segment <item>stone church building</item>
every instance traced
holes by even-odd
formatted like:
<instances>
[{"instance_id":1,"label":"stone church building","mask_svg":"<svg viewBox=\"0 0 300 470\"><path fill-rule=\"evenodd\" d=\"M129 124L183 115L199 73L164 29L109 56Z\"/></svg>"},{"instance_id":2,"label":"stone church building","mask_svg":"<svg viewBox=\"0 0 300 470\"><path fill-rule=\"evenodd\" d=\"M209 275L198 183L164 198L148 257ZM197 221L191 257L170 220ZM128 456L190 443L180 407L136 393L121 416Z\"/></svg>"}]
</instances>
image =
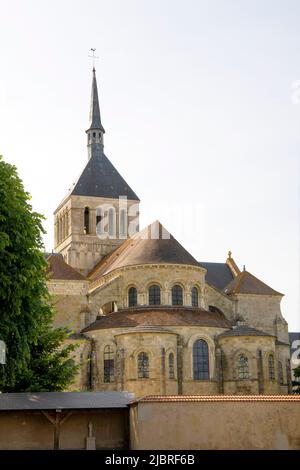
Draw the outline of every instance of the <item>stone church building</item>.
<instances>
[{"instance_id":1,"label":"stone church building","mask_svg":"<svg viewBox=\"0 0 300 470\"><path fill-rule=\"evenodd\" d=\"M57 311L55 325L68 327L71 341L79 344L76 357L80 364L80 370L72 390L115 391L132 391L138 396L148 395L286 394L291 391L289 338L287 323L281 313L280 305L283 294L276 291L247 271L239 269L230 252L225 262L201 262L196 259L157 221L139 232L139 198L104 154L104 128L101 120L95 69L93 71L90 122L87 134L88 159L80 177L54 212L55 226L55 250L49 257L49 291L53 296Z\"/></svg>"}]
</instances>

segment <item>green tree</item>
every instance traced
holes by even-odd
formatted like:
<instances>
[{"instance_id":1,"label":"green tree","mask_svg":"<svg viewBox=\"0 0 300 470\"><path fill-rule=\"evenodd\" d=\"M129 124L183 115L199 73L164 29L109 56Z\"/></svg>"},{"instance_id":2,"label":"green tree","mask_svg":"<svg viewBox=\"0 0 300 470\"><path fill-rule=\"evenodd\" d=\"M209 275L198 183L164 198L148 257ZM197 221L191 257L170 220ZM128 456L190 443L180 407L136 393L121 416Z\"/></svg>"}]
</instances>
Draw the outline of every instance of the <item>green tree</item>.
<instances>
[{"instance_id":1,"label":"green tree","mask_svg":"<svg viewBox=\"0 0 300 470\"><path fill-rule=\"evenodd\" d=\"M294 369L294 373L295 381L294 379L292 383L293 387L293 393L300 394L300 365L298 365L297 368ZM300 358L300 355L297 357Z\"/></svg>"},{"instance_id":2,"label":"green tree","mask_svg":"<svg viewBox=\"0 0 300 470\"><path fill-rule=\"evenodd\" d=\"M63 345L68 334L64 328L57 329L53 328L52 323L55 312L47 288L47 262L42 251L43 249L42 234L45 233L42 226L43 216L33 211L29 203L30 195L24 191L24 187L15 167L4 162L0 155L0 339L6 343L6 365L0 365L0 391L5 392L38 391L59 391L65 389L72 381L77 369L71 354L75 347L73 344Z\"/></svg>"}]
</instances>

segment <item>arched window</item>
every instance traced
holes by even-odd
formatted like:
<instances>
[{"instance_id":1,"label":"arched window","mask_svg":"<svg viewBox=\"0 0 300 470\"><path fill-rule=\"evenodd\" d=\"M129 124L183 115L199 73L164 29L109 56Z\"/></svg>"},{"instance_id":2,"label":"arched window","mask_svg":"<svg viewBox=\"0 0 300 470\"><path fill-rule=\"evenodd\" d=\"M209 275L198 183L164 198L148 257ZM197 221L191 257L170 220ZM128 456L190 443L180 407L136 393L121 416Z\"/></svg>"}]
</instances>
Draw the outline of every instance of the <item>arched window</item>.
<instances>
[{"instance_id":1,"label":"arched window","mask_svg":"<svg viewBox=\"0 0 300 470\"><path fill-rule=\"evenodd\" d=\"M151 285L149 288L149 305L160 305L161 301L160 286L158 285Z\"/></svg>"},{"instance_id":2,"label":"arched window","mask_svg":"<svg viewBox=\"0 0 300 470\"><path fill-rule=\"evenodd\" d=\"M192 307L198 307L198 288L194 286L192 289L191 293Z\"/></svg>"},{"instance_id":3,"label":"arched window","mask_svg":"<svg viewBox=\"0 0 300 470\"><path fill-rule=\"evenodd\" d=\"M169 379L173 379L175 378L174 363L174 353L171 352L169 355Z\"/></svg>"},{"instance_id":4,"label":"arched window","mask_svg":"<svg viewBox=\"0 0 300 470\"><path fill-rule=\"evenodd\" d=\"M100 224L103 218L102 209L99 207L97 207L96 212L96 232L97 234L101 234L101 228Z\"/></svg>"},{"instance_id":5,"label":"arched window","mask_svg":"<svg viewBox=\"0 0 300 470\"><path fill-rule=\"evenodd\" d=\"M110 208L108 212L108 221L109 225L108 230L110 238L111 237L116 237L115 220L115 210L112 208Z\"/></svg>"},{"instance_id":6,"label":"arched window","mask_svg":"<svg viewBox=\"0 0 300 470\"><path fill-rule=\"evenodd\" d=\"M134 287L130 287L128 291L128 305L129 307L133 307L137 305L137 289Z\"/></svg>"},{"instance_id":7,"label":"arched window","mask_svg":"<svg viewBox=\"0 0 300 470\"><path fill-rule=\"evenodd\" d=\"M86 207L84 211L84 230L85 234L89 234L90 230L89 223L89 212L90 212L88 207Z\"/></svg>"},{"instance_id":8,"label":"arched window","mask_svg":"<svg viewBox=\"0 0 300 470\"><path fill-rule=\"evenodd\" d=\"M124 209L123 208L120 212L120 218L119 222L120 226L120 235L119 233L120 238L126 238L127 236L127 225L126 210Z\"/></svg>"},{"instance_id":9,"label":"arched window","mask_svg":"<svg viewBox=\"0 0 300 470\"><path fill-rule=\"evenodd\" d=\"M104 349L104 381L105 383L109 383L114 381L114 354L112 349L110 345L106 345Z\"/></svg>"},{"instance_id":10,"label":"arched window","mask_svg":"<svg viewBox=\"0 0 300 470\"><path fill-rule=\"evenodd\" d=\"M242 355L239 355L237 363L237 375L238 379L248 379L249 377L249 368L248 359L244 354L240 354Z\"/></svg>"},{"instance_id":11,"label":"arched window","mask_svg":"<svg viewBox=\"0 0 300 470\"><path fill-rule=\"evenodd\" d=\"M149 378L149 357L147 353L146 352L142 352L138 354L138 365L137 363L138 369L138 378Z\"/></svg>"},{"instance_id":12,"label":"arched window","mask_svg":"<svg viewBox=\"0 0 300 470\"><path fill-rule=\"evenodd\" d=\"M283 369L282 362L279 361L278 364L278 380L281 385L283 384Z\"/></svg>"},{"instance_id":13,"label":"arched window","mask_svg":"<svg viewBox=\"0 0 300 470\"><path fill-rule=\"evenodd\" d=\"M183 305L183 290L181 286L179 285L174 285L172 288L172 305Z\"/></svg>"},{"instance_id":14,"label":"arched window","mask_svg":"<svg viewBox=\"0 0 300 470\"><path fill-rule=\"evenodd\" d=\"M271 353L268 358L268 364L269 380L275 380L275 376L274 361L274 357Z\"/></svg>"},{"instance_id":15,"label":"arched window","mask_svg":"<svg viewBox=\"0 0 300 470\"><path fill-rule=\"evenodd\" d=\"M209 380L209 354L207 342L203 340L197 340L193 346L193 376L194 380Z\"/></svg>"}]
</instances>

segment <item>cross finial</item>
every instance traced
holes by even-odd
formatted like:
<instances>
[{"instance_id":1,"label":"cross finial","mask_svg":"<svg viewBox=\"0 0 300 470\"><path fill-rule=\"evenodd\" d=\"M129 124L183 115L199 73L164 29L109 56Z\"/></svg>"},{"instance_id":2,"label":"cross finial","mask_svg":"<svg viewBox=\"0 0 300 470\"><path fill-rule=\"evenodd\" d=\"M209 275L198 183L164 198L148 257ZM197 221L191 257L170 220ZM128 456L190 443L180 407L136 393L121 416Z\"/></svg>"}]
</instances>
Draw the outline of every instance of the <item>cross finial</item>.
<instances>
[{"instance_id":1,"label":"cross finial","mask_svg":"<svg viewBox=\"0 0 300 470\"><path fill-rule=\"evenodd\" d=\"M92 55L87 56L93 59L93 71L95 71L95 60L99 59L99 57L95 55L96 48L91 48L90 51L92 51Z\"/></svg>"}]
</instances>

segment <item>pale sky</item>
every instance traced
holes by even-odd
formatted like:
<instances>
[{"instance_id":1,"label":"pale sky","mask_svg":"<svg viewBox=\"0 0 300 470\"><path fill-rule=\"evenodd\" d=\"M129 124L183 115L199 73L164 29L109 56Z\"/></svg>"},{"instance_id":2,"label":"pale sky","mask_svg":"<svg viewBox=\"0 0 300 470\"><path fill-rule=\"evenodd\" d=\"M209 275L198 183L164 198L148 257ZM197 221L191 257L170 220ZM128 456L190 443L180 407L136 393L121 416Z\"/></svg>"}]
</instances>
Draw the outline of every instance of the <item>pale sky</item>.
<instances>
[{"instance_id":1,"label":"pale sky","mask_svg":"<svg viewBox=\"0 0 300 470\"><path fill-rule=\"evenodd\" d=\"M300 97L300 2L296 0L150 0L50 0L0 0L0 152L6 161L16 165L27 191L31 193L33 208L46 216L46 250L53 248L53 212L87 162L86 140L91 82L91 61L88 57L90 48L95 47L100 58L96 63L102 120L105 128L105 153L141 200L141 227L157 219L199 260L225 262L229 248L236 262L275 289L285 294L282 310L291 331L300 331L299 304L299 187Z\"/></svg>"}]
</instances>

